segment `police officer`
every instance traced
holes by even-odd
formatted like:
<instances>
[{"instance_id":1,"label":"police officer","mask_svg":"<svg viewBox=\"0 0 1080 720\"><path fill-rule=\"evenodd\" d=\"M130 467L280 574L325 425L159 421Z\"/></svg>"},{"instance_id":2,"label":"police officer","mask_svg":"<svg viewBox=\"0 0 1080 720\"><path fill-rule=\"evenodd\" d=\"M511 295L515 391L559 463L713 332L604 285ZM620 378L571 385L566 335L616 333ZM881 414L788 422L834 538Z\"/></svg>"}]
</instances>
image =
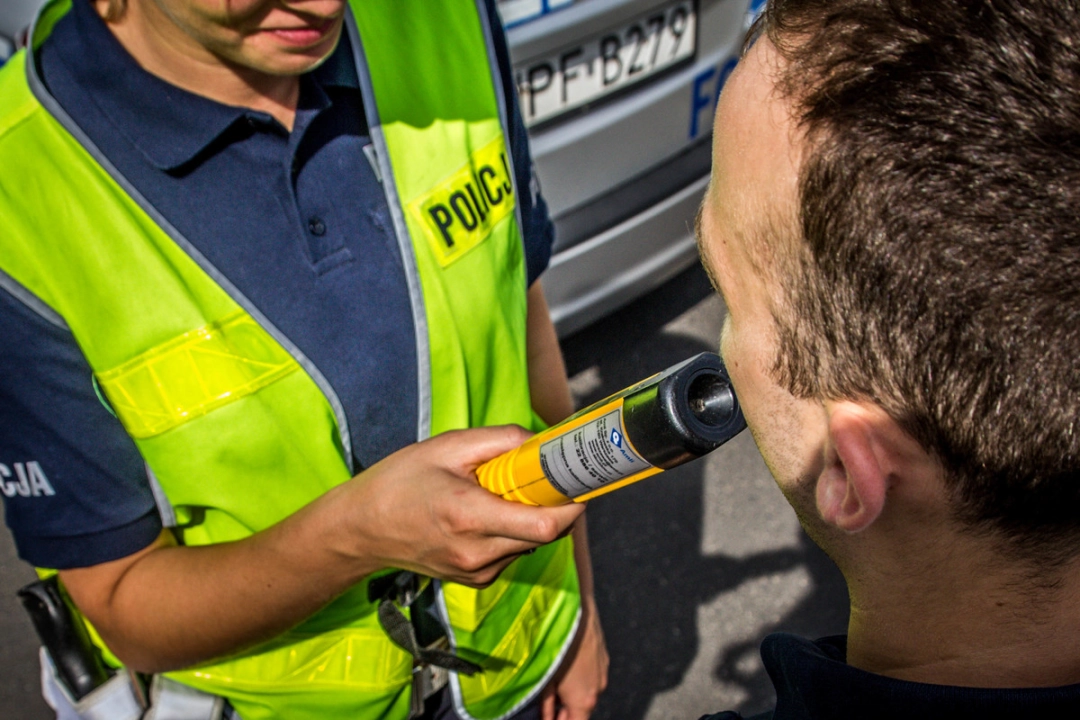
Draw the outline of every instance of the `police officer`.
<instances>
[{"instance_id":1,"label":"police officer","mask_svg":"<svg viewBox=\"0 0 1080 720\"><path fill-rule=\"evenodd\" d=\"M106 659L144 673L169 674L171 686L219 699L238 717L503 717L586 718L606 681L607 657L595 609L581 507L542 509L509 504L475 486L474 468L526 438L527 434L571 411L562 359L537 277L549 258L552 231L542 199L530 190L530 160L509 74L505 43L491 1L360 0L60 0L47 4L35 24L30 46L0 71L0 338L1 487L21 558L55 570L78 607L97 630ZM443 661L417 651L407 631L388 632L386 615L438 618ZM431 669L440 665L481 671L452 673L442 690ZM416 592L392 593L401 577L413 577ZM405 608L419 591L428 601Z\"/></svg>"}]
</instances>

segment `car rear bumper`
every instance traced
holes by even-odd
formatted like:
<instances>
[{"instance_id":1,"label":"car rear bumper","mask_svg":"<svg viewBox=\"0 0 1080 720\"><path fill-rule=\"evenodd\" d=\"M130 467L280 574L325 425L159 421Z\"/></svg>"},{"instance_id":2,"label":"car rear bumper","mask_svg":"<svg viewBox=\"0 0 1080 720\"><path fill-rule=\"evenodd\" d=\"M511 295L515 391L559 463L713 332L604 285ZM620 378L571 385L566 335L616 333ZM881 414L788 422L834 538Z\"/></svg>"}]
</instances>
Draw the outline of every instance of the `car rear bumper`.
<instances>
[{"instance_id":1,"label":"car rear bumper","mask_svg":"<svg viewBox=\"0 0 1080 720\"><path fill-rule=\"evenodd\" d=\"M670 196L601 233L554 256L542 280L554 323L560 336L564 337L582 328L623 304L664 283L697 260L696 244L691 223L709 180L707 173Z\"/></svg>"}]
</instances>

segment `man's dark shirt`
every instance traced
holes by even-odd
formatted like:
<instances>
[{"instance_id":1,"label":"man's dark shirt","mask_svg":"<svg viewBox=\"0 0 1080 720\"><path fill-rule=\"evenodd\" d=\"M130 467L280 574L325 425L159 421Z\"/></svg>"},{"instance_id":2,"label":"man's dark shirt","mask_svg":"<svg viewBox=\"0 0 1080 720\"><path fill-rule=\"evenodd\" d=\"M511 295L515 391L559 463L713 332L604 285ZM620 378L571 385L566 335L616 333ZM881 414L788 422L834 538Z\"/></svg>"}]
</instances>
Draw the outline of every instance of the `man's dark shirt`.
<instances>
[{"instance_id":1,"label":"man's dark shirt","mask_svg":"<svg viewBox=\"0 0 1080 720\"><path fill-rule=\"evenodd\" d=\"M43 81L60 105L126 179L312 361L333 388L345 411L358 471L417 439L417 366L413 318L403 266L385 194L364 148L370 144L357 77L346 37L325 64L302 76L299 103L291 132L266 113L221 104L177 88L143 70L112 35L87 0L76 0L36 55ZM161 524L141 456L121 426L96 397L91 370L70 333L51 324L0 289L0 489L20 557L40 567L81 567L120 558L142 549L159 535ZM509 141L517 175L529 283L547 266L554 231L542 199L531 192L531 167L526 136L516 105L506 46L493 3L488 3L496 49L512 117ZM18 493L17 482L32 471L46 478L50 492Z\"/></svg>"},{"instance_id":2,"label":"man's dark shirt","mask_svg":"<svg viewBox=\"0 0 1080 720\"><path fill-rule=\"evenodd\" d=\"M846 636L835 636L813 642L788 634L773 634L764 639L761 649L764 664L776 690L776 709L748 720L820 720L837 719L894 720L1004 720L1060 718L1073 720L1080 717L1080 685L1052 688L1022 689L986 689L924 684L893 679L854 668L846 663ZM723 712L701 718L705 720L741 720L742 716L734 712Z\"/></svg>"}]
</instances>

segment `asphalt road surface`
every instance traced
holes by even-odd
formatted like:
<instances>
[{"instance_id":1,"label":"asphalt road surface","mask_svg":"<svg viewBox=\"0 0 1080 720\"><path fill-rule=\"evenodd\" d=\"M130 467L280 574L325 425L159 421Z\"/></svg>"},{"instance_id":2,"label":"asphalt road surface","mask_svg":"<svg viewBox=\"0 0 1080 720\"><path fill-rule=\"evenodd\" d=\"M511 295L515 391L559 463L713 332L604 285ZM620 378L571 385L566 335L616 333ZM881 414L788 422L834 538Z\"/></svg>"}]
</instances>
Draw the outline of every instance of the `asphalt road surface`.
<instances>
[{"instance_id":1,"label":"asphalt road surface","mask_svg":"<svg viewBox=\"0 0 1080 720\"><path fill-rule=\"evenodd\" d=\"M847 621L847 596L841 577L829 560L804 536L793 514L769 475L747 431L708 457L592 501L588 513L599 604L612 658L610 686L594 716L598 720L696 720L703 714L728 708L752 713L770 706L774 695L757 653L758 642L767 632L786 631L814 637L843 632ZM587 404L699 352L715 351L724 309L701 270L695 267L641 300L563 342L577 405ZM9 535L0 531L0 718L7 720L44 720L52 716L39 695L36 647L31 628L13 593L34 574L15 558Z\"/></svg>"}]
</instances>

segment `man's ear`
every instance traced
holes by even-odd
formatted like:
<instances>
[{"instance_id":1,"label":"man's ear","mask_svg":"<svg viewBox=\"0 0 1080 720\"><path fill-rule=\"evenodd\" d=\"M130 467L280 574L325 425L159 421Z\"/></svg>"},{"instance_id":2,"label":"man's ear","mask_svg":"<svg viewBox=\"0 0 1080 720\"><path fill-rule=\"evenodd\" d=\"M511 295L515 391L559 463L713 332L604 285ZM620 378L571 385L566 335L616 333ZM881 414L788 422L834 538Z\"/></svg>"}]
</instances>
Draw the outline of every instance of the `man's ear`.
<instances>
[{"instance_id":1,"label":"man's ear","mask_svg":"<svg viewBox=\"0 0 1080 720\"><path fill-rule=\"evenodd\" d=\"M865 529L875 522L883 511L890 482L888 439L893 434L887 425L894 422L879 408L848 401L826 402L828 421L828 442L825 466L816 486L816 501L819 514L826 523L845 531L854 533Z\"/></svg>"}]
</instances>

